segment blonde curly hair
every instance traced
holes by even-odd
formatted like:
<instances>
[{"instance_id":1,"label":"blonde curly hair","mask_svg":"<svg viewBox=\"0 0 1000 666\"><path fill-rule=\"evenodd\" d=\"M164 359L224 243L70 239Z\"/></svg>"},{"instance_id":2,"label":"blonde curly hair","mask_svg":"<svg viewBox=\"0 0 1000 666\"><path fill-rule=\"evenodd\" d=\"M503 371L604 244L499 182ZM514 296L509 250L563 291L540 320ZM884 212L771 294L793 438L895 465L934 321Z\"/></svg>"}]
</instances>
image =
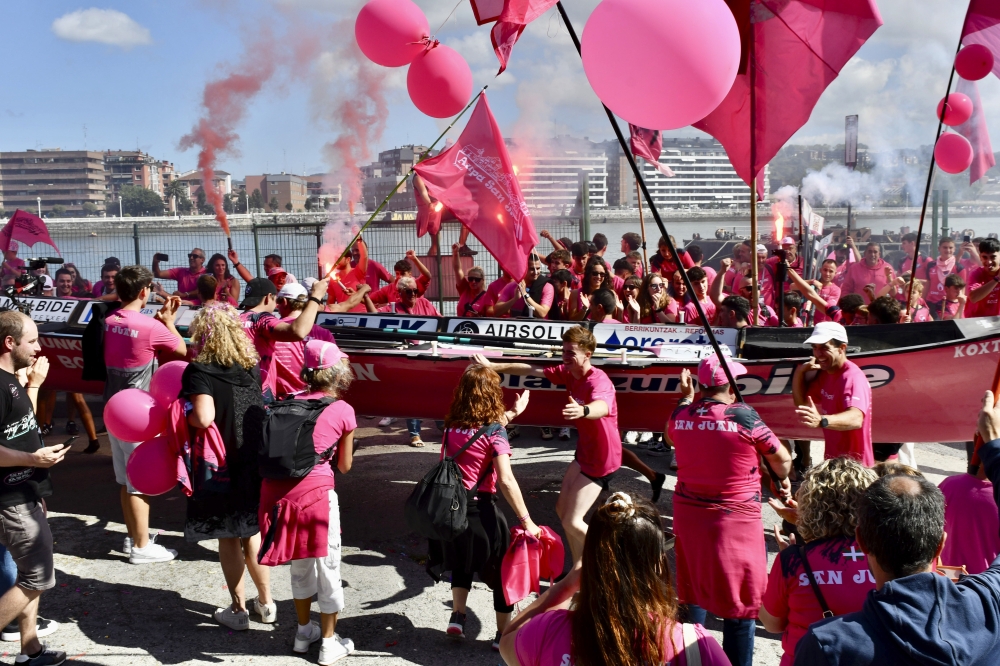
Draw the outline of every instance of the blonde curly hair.
<instances>
[{"instance_id":1,"label":"blonde curly hair","mask_svg":"<svg viewBox=\"0 0 1000 666\"><path fill-rule=\"evenodd\" d=\"M797 494L798 508L797 530L805 542L837 536L853 537L857 526L857 506L866 489L878 478L875 472L852 458L840 457L823 461L808 471Z\"/></svg>"},{"instance_id":2,"label":"blonde curly hair","mask_svg":"<svg viewBox=\"0 0 1000 666\"><path fill-rule=\"evenodd\" d=\"M237 311L231 306L217 301L201 309L188 327L188 335L196 352L195 362L205 364L215 363L224 367L230 367L237 364L248 370L258 364L260 359L249 336L245 332Z\"/></svg>"}]
</instances>

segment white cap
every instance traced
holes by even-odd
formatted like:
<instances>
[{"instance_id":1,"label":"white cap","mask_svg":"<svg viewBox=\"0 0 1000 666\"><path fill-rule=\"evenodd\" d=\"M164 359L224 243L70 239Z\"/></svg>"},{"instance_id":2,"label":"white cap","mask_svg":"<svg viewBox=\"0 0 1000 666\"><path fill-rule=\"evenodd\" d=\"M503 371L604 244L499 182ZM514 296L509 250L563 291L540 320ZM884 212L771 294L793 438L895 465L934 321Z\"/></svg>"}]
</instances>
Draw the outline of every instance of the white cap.
<instances>
[{"instance_id":1,"label":"white cap","mask_svg":"<svg viewBox=\"0 0 1000 666\"><path fill-rule=\"evenodd\" d=\"M48 290L54 288L54 281L49 275L45 274L41 276L44 281L44 289Z\"/></svg>"},{"instance_id":2,"label":"white cap","mask_svg":"<svg viewBox=\"0 0 1000 666\"><path fill-rule=\"evenodd\" d=\"M848 343L848 337L845 327L838 323L830 321L826 321L816 324L809 338L803 343L807 345L818 344L825 344L831 340L835 340L844 344Z\"/></svg>"},{"instance_id":3,"label":"white cap","mask_svg":"<svg viewBox=\"0 0 1000 666\"><path fill-rule=\"evenodd\" d=\"M765 245L761 244L757 244L756 247L756 252L761 253L766 253L767 249Z\"/></svg>"},{"instance_id":4,"label":"white cap","mask_svg":"<svg viewBox=\"0 0 1000 666\"><path fill-rule=\"evenodd\" d=\"M308 294L307 290L300 284L286 282L278 292L277 294L277 298L284 298L286 299L295 300L301 297L306 297Z\"/></svg>"},{"instance_id":5,"label":"white cap","mask_svg":"<svg viewBox=\"0 0 1000 666\"><path fill-rule=\"evenodd\" d=\"M290 283L294 284L298 282L296 278L293 274L287 272L286 277L286 284Z\"/></svg>"},{"instance_id":6,"label":"white cap","mask_svg":"<svg viewBox=\"0 0 1000 666\"><path fill-rule=\"evenodd\" d=\"M311 291L312 287L319 279L311 276L308 276L303 279L301 283L307 290Z\"/></svg>"}]
</instances>

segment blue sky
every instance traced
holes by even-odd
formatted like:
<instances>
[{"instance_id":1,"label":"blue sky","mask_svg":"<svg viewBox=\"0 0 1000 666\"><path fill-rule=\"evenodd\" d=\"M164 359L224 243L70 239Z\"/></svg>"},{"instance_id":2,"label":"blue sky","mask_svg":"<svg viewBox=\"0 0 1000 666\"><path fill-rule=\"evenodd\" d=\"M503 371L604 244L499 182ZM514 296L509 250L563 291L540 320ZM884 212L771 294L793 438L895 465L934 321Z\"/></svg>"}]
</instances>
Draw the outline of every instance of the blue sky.
<instances>
[{"instance_id":1,"label":"blue sky","mask_svg":"<svg viewBox=\"0 0 1000 666\"><path fill-rule=\"evenodd\" d=\"M0 85L6 94L0 104L0 151L52 146L78 150L85 145L92 150L140 148L185 170L195 167L196 152L178 150L178 141L198 119L204 84L257 45L252 38L264 25L294 42L303 30L352 19L361 3L345 0L193 0L85 3L62 0L5 0L0 12L5 28L5 65L0 71ZM934 108L943 91L965 6L948 0L882 0L879 5L886 22L833 84L807 124L792 141L842 141L844 114L861 114L861 141L880 147L909 147L933 141ZM597 139L613 137L567 35L552 10L529 27L515 51L509 70L491 85L489 99L502 128L510 135L542 138L564 132ZM337 84L324 81L316 65L300 65L294 77L283 68L250 104L238 129L240 154L222 157L219 166L239 177L247 173L325 170L321 147L338 133L317 119L319 106L337 92ZM463 53L472 68L477 88L492 79L497 67L486 26L476 28L468 2L463 0L445 23L457 0L416 0L426 14L439 39ZM386 130L372 152L400 144L432 141L444 123L424 117L410 104L405 91L405 70L391 71L387 88L390 104ZM981 87L990 125L1000 129L1000 83L992 75ZM596 0L566 0L567 7L580 33ZM90 24L73 12L94 9L124 13L90 14ZM329 44L326 64L336 60L334 44ZM674 135L691 136L694 130L675 130Z\"/></svg>"}]
</instances>

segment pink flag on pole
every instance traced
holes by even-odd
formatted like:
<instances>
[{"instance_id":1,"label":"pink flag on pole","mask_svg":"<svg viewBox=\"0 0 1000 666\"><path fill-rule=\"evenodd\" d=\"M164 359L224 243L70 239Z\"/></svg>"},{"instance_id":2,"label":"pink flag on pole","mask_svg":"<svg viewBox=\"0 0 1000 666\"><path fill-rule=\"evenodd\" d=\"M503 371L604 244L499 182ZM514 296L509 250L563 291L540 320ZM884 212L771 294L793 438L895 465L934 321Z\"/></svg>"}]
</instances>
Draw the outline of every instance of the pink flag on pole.
<instances>
[{"instance_id":1,"label":"pink flag on pole","mask_svg":"<svg viewBox=\"0 0 1000 666\"><path fill-rule=\"evenodd\" d=\"M989 169L996 165L981 100L976 82L968 81L958 77L956 92L962 93L968 96L973 102L973 112L968 122L953 128L960 134L969 140L973 148L974 154L973 161L970 168L970 185L975 183L984 176Z\"/></svg>"},{"instance_id":2,"label":"pink flag on pole","mask_svg":"<svg viewBox=\"0 0 1000 666\"><path fill-rule=\"evenodd\" d=\"M526 26L554 6L557 0L501 0L470 0L478 25L496 21L491 33L491 41L500 64L499 74L505 70L515 44Z\"/></svg>"},{"instance_id":3,"label":"pink flag on pole","mask_svg":"<svg viewBox=\"0 0 1000 666\"><path fill-rule=\"evenodd\" d=\"M630 147L634 156L642 158L667 177L673 177L674 173L669 167L658 162L662 151L662 136L660 130L650 130L636 126L630 123Z\"/></svg>"},{"instance_id":4,"label":"pink flag on pole","mask_svg":"<svg viewBox=\"0 0 1000 666\"><path fill-rule=\"evenodd\" d=\"M990 49L994 56L993 74L1000 78L1000 4L993 0L970 0L967 14L962 33L962 41L963 45L980 44Z\"/></svg>"},{"instance_id":5,"label":"pink flag on pole","mask_svg":"<svg viewBox=\"0 0 1000 666\"><path fill-rule=\"evenodd\" d=\"M33 214L17 209L7 223L0 232L0 248L5 251L11 246L12 241L19 241L30 247L36 243L43 242L54 248L58 254L59 249L51 238L43 219Z\"/></svg>"},{"instance_id":6,"label":"pink flag on pole","mask_svg":"<svg viewBox=\"0 0 1000 666\"><path fill-rule=\"evenodd\" d=\"M415 170L423 180L431 197L439 201L476 236L504 269L518 281L526 274L528 256L539 240L525 202L499 127L490 110L486 95L482 94L464 130L455 144L438 155L415 166Z\"/></svg>"},{"instance_id":7,"label":"pink flag on pole","mask_svg":"<svg viewBox=\"0 0 1000 666\"><path fill-rule=\"evenodd\" d=\"M743 44L743 54L737 77L728 95L716 109L693 126L712 135L724 146L737 173L749 184L795 132L805 124L821 95L849 60L883 22L874 0L726 0L736 19ZM751 64L755 91L755 126L751 129ZM751 131L756 149L751 157Z\"/></svg>"}]
</instances>

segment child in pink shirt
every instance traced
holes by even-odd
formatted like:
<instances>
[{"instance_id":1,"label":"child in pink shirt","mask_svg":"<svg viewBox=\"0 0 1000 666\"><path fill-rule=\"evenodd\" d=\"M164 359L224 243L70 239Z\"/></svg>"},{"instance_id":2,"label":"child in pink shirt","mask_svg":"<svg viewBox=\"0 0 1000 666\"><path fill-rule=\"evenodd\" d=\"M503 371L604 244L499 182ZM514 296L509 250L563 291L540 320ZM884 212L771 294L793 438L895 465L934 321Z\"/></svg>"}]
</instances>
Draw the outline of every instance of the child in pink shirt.
<instances>
[{"instance_id":1,"label":"child in pink shirt","mask_svg":"<svg viewBox=\"0 0 1000 666\"><path fill-rule=\"evenodd\" d=\"M981 466L976 474L963 473L946 478L939 485L945 499L945 530L948 535L941 556L942 563L951 566L965 566L970 574L979 574L987 569L1000 552L1000 520L992 483L986 479L985 467Z\"/></svg>"}]
</instances>

